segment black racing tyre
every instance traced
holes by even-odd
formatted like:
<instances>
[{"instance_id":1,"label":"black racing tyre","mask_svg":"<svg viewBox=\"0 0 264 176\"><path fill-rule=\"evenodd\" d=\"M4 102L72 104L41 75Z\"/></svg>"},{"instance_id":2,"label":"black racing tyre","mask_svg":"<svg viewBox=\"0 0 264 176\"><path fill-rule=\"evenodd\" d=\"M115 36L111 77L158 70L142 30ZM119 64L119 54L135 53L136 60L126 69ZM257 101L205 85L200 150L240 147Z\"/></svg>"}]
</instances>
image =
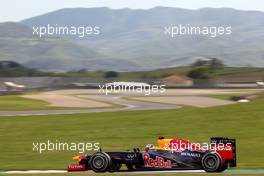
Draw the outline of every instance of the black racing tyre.
<instances>
[{"instance_id":1,"label":"black racing tyre","mask_svg":"<svg viewBox=\"0 0 264 176\"><path fill-rule=\"evenodd\" d=\"M126 166L128 170L128 171L132 171L135 170L133 166L134 165L128 164L126 164Z\"/></svg>"},{"instance_id":2,"label":"black racing tyre","mask_svg":"<svg viewBox=\"0 0 264 176\"><path fill-rule=\"evenodd\" d=\"M119 162L116 162L114 160L108 168L108 171L111 172L115 172L119 171L122 166L123 165Z\"/></svg>"},{"instance_id":3,"label":"black racing tyre","mask_svg":"<svg viewBox=\"0 0 264 176\"><path fill-rule=\"evenodd\" d=\"M110 156L106 153L102 152L103 153L97 152L99 153L95 153L90 159L89 164L91 169L95 172L106 172L111 164L111 160Z\"/></svg>"},{"instance_id":4,"label":"black racing tyre","mask_svg":"<svg viewBox=\"0 0 264 176\"><path fill-rule=\"evenodd\" d=\"M224 164L216 171L218 172L222 172L228 168L228 164Z\"/></svg>"},{"instance_id":5,"label":"black racing tyre","mask_svg":"<svg viewBox=\"0 0 264 176\"><path fill-rule=\"evenodd\" d=\"M214 153L208 153L204 155L202 159L202 165L203 169L207 172L221 172L219 171L222 167L222 163L221 159L219 155Z\"/></svg>"}]
</instances>

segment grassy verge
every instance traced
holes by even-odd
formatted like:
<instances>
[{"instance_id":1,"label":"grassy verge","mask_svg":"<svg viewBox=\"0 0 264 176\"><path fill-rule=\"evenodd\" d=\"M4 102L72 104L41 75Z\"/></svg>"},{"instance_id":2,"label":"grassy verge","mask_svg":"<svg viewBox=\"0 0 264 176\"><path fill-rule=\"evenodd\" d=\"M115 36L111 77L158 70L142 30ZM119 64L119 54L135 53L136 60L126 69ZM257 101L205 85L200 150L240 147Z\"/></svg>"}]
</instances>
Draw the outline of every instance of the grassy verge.
<instances>
[{"instance_id":1,"label":"grassy verge","mask_svg":"<svg viewBox=\"0 0 264 176\"><path fill-rule=\"evenodd\" d=\"M234 96L244 96L257 95L257 96L261 93L251 92L253 93L247 92L242 92L244 93L229 94L215 95L207 95L207 97L216 98L226 100L232 100L230 99Z\"/></svg>"},{"instance_id":2,"label":"grassy verge","mask_svg":"<svg viewBox=\"0 0 264 176\"><path fill-rule=\"evenodd\" d=\"M100 142L103 150L124 150L136 147L144 147L147 143L156 143L156 137L160 135L164 135L168 137L178 137L186 139L196 142L209 142L210 136L227 136L237 139L237 146L238 168L264 168L264 155L263 151L264 145L263 140L264 112L263 108L264 100L264 95L262 94L254 101L250 103L208 108L197 108L187 107L175 110L124 112L97 113L70 115L29 116L27 117L0 117L0 147L1 155L0 160L1 170L9 170L46 169L65 169L67 165L72 162L70 158L79 152L55 151L50 151L40 154L36 151L32 151L32 142L38 142L56 141L65 142Z\"/></svg>"},{"instance_id":3,"label":"grassy verge","mask_svg":"<svg viewBox=\"0 0 264 176\"><path fill-rule=\"evenodd\" d=\"M65 109L65 108L54 107L48 106L50 104L46 102L45 101L29 99L27 98L21 97L17 95L6 95L4 96L0 96L0 110L2 111L19 110L17 111L28 110L40 110Z\"/></svg>"},{"instance_id":4,"label":"grassy verge","mask_svg":"<svg viewBox=\"0 0 264 176\"><path fill-rule=\"evenodd\" d=\"M13 111L11 110L17 111L36 110L60 110L79 109L89 109L91 108L75 107L61 107L49 106L49 103L41 100L38 100L27 98L22 97L18 95L3 95L5 96L0 96L0 111ZM106 107L99 107L96 109L107 108L119 108L124 107L124 106L112 103L103 102L109 104L112 106ZM90 100L97 101L97 100L90 99ZM81 97L75 96L79 98ZM88 98L84 98L82 99L86 99Z\"/></svg>"}]
</instances>

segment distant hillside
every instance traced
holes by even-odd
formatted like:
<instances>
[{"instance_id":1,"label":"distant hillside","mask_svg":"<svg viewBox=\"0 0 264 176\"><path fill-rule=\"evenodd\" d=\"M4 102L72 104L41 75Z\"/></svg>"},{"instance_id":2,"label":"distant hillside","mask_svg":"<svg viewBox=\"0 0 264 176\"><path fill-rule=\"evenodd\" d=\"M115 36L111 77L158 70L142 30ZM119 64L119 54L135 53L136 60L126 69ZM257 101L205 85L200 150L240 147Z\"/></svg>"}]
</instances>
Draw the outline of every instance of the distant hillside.
<instances>
[{"instance_id":1,"label":"distant hillside","mask_svg":"<svg viewBox=\"0 0 264 176\"><path fill-rule=\"evenodd\" d=\"M115 10L107 8L82 8L64 9L49 13L21 21L28 26L54 24L72 26L84 25L97 25L101 27L101 35L91 38L82 39L75 37L63 36L65 38L94 50L105 56L105 60L112 60L116 63L122 60L124 62L131 62L138 66L139 69L150 69L163 67L188 65L197 57L217 57L222 59L230 66L251 66L264 67L264 57L263 53L264 49L264 13L255 11L243 11L226 8L207 8L196 10L190 10L166 7L158 7L148 10L139 10L123 9ZM206 36L183 36L172 39L164 35L164 26L173 25L178 25L180 24L185 25L189 24L195 26L232 26L233 35L213 38ZM124 69L129 68L130 64L124 65L118 69ZM114 65L107 65L110 68Z\"/></svg>"},{"instance_id":2,"label":"distant hillside","mask_svg":"<svg viewBox=\"0 0 264 176\"><path fill-rule=\"evenodd\" d=\"M133 69L133 64L122 60L116 63L110 61L105 59L103 55L99 54L96 50L87 48L63 39L55 38L38 38L32 35L32 31L29 27L22 24L9 22L7 23L0 23L0 61L10 60L18 62L26 66L33 68L45 70L54 70L58 71L63 70L77 70L83 68L90 70L105 69L109 68L109 65L116 69L121 67L125 65L130 65L129 67Z\"/></svg>"},{"instance_id":3,"label":"distant hillside","mask_svg":"<svg viewBox=\"0 0 264 176\"><path fill-rule=\"evenodd\" d=\"M35 69L28 68L16 62L10 61L0 61L0 77L13 77L30 76L51 76L54 74L50 73L46 73L39 71Z\"/></svg>"},{"instance_id":4,"label":"distant hillside","mask_svg":"<svg viewBox=\"0 0 264 176\"><path fill-rule=\"evenodd\" d=\"M9 38L14 38L19 37L17 38L28 37L32 38L32 32L30 28L28 26L20 24L21 23L7 22L5 23L0 23L0 37Z\"/></svg>"},{"instance_id":5,"label":"distant hillside","mask_svg":"<svg viewBox=\"0 0 264 176\"><path fill-rule=\"evenodd\" d=\"M156 82L160 81L160 79L170 76L175 75L188 76L188 73L194 68L190 67L174 67L154 70L148 71L144 71L122 72L117 72L118 77L110 78L105 78L105 72L100 71L92 72L83 70L76 72L68 72L60 75L62 76L71 77L75 77L76 79L83 78L89 79L95 82L106 81L106 82L113 81L140 81L147 82L151 81ZM264 68L248 67L225 67L217 70L210 74L215 75L211 78L220 82L249 82L264 81Z\"/></svg>"},{"instance_id":6,"label":"distant hillside","mask_svg":"<svg viewBox=\"0 0 264 176\"><path fill-rule=\"evenodd\" d=\"M82 8L64 9L42 15L24 20L20 23L0 23L0 60L9 60L16 61L30 67L45 70L77 70L81 69L96 70L115 70L128 71L149 70L153 69L188 65L198 58L208 58L213 57L222 59L229 66L239 67L243 66L264 67L264 13L255 11L241 11L233 9L223 8L207 8L196 10L190 10L166 7L157 7L149 10L139 10L123 9L115 10L107 8ZM101 35L83 38L70 36L50 37L39 38L32 35L32 26L46 25L75 26L95 25L101 27ZM188 36L179 36L175 38L170 38L164 35L164 26L179 25L180 24L184 25L203 26L232 26L232 35L213 38L206 36L200 36L196 35Z\"/></svg>"}]
</instances>

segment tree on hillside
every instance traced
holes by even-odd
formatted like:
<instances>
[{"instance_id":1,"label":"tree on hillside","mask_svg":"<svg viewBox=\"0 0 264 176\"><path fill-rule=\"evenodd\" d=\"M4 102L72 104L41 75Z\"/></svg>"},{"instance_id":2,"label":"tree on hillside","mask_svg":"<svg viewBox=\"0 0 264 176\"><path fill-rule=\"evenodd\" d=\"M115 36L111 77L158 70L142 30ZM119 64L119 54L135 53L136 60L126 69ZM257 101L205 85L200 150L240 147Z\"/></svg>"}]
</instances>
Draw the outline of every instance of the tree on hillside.
<instances>
[{"instance_id":1,"label":"tree on hillside","mask_svg":"<svg viewBox=\"0 0 264 176\"><path fill-rule=\"evenodd\" d=\"M208 67L209 66L209 62L210 61L206 60L199 59L197 60L193 63L192 63L191 67L195 67L193 68L200 67Z\"/></svg>"},{"instance_id":2,"label":"tree on hillside","mask_svg":"<svg viewBox=\"0 0 264 176\"><path fill-rule=\"evenodd\" d=\"M225 65L224 64L222 60L216 58L212 58L210 62L210 67L208 67L212 70L216 70L224 68Z\"/></svg>"},{"instance_id":3,"label":"tree on hillside","mask_svg":"<svg viewBox=\"0 0 264 176\"><path fill-rule=\"evenodd\" d=\"M194 68L207 68L214 71L215 70L221 69L225 66L222 60L221 60L217 58L210 58L212 59L205 60L199 59L194 62L191 66Z\"/></svg>"},{"instance_id":4,"label":"tree on hillside","mask_svg":"<svg viewBox=\"0 0 264 176\"><path fill-rule=\"evenodd\" d=\"M115 78L119 76L118 72L113 71L109 71L104 73L104 78Z\"/></svg>"},{"instance_id":5,"label":"tree on hillside","mask_svg":"<svg viewBox=\"0 0 264 176\"><path fill-rule=\"evenodd\" d=\"M12 61L0 61L0 76L3 77L13 77L30 76L49 76L53 75L52 73L44 72L39 71L35 69L28 68L16 62Z\"/></svg>"},{"instance_id":6,"label":"tree on hillside","mask_svg":"<svg viewBox=\"0 0 264 176\"><path fill-rule=\"evenodd\" d=\"M23 68L25 67L20 64L16 62L12 61L0 61L0 67L1 69L16 68Z\"/></svg>"},{"instance_id":7,"label":"tree on hillside","mask_svg":"<svg viewBox=\"0 0 264 176\"><path fill-rule=\"evenodd\" d=\"M188 74L188 78L189 77L193 79L199 79L204 80L212 78L213 76L212 74L208 68L194 68L196 69L192 69Z\"/></svg>"}]
</instances>

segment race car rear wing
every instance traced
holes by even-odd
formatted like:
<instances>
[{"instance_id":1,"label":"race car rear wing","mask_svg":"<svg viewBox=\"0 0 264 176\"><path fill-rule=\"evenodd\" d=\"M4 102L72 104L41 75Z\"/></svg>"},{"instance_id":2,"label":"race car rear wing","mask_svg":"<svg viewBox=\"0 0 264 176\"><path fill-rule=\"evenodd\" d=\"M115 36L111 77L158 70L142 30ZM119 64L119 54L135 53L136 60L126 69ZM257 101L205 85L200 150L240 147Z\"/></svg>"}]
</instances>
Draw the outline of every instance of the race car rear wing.
<instances>
[{"instance_id":1,"label":"race car rear wing","mask_svg":"<svg viewBox=\"0 0 264 176\"><path fill-rule=\"evenodd\" d=\"M231 139L223 137L211 137L211 143L213 143L220 144L218 143L227 144L231 144L232 146L232 156L233 156L231 160L227 161L229 162L229 166L232 167L236 167L236 141L235 139Z\"/></svg>"}]
</instances>

